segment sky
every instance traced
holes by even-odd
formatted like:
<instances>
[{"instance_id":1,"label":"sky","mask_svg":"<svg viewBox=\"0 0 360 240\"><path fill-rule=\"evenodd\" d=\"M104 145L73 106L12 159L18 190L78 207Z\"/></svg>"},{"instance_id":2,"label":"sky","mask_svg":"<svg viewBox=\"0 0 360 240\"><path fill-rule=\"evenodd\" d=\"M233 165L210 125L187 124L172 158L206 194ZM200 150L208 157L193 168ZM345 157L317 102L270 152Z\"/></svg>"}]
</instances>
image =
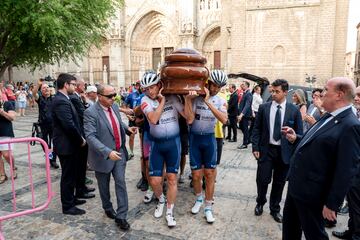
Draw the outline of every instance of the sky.
<instances>
[{"instance_id":1,"label":"sky","mask_svg":"<svg viewBox=\"0 0 360 240\"><path fill-rule=\"evenodd\" d=\"M356 27L358 23L359 25L360 19L360 0L350 0L349 11L348 25L347 44L347 52L356 50L356 43L357 31Z\"/></svg>"}]
</instances>

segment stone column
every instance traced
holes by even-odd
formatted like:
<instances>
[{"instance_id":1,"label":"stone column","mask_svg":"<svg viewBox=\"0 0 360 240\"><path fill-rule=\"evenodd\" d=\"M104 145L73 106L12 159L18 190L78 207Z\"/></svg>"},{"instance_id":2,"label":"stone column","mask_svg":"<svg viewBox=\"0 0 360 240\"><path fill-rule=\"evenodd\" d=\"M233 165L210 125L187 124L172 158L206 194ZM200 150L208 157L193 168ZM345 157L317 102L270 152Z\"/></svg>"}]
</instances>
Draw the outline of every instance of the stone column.
<instances>
[{"instance_id":1,"label":"stone column","mask_svg":"<svg viewBox=\"0 0 360 240\"><path fill-rule=\"evenodd\" d=\"M178 5L179 3L179 36L181 40L180 45L180 47L193 48L195 48L195 40L197 33L198 29L197 22L197 11L198 1L194 0L179 0Z\"/></svg>"}]
</instances>

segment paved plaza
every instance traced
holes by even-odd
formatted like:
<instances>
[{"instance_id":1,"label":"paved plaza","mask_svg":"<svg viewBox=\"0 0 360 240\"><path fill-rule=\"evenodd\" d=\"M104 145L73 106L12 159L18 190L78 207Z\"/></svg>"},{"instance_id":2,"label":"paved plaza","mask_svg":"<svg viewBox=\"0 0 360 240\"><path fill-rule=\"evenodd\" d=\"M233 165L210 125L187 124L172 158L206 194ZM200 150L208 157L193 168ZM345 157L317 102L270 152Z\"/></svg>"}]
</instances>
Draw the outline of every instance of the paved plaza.
<instances>
[{"instance_id":1,"label":"paved plaza","mask_svg":"<svg viewBox=\"0 0 360 240\"><path fill-rule=\"evenodd\" d=\"M274 221L269 213L268 203L264 207L264 214L259 217L254 216L254 212L256 193L256 162L252 156L251 149L241 150L236 149L239 143L225 143L221 163L218 167L218 173L215 194L214 212L216 220L212 225L207 224L202 211L197 215L192 215L190 211L194 200L194 195L192 190L189 186L190 181L187 177L191 171L187 163L186 170L186 178L185 183L179 184L177 199L175 206L176 227L172 229L167 228L165 217L156 220L153 216L155 202L145 205L142 200L144 193L136 188L136 184L140 177L140 160L138 138L136 140L135 157L127 163L126 176L129 204L128 220L132 229L125 233L119 229L111 219L107 218L102 209L98 189L95 193L97 198L89 199L85 205L79 206L87 211L86 215L78 216L62 215L59 192L60 170L51 169L52 187L55 195L48 209L45 211L3 222L2 229L6 239L16 240L33 239L74 239L78 240L89 239L194 239L245 239L260 240L281 239L281 233L282 225ZM29 188L29 183L27 159L27 145L15 145L15 157L18 170L18 178L15 182L17 191L17 208L22 209L31 209L31 196ZM47 192L45 177L44 155L39 145L31 148L36 203L41 204L46 200ZM28 111L27 117L18 117L14 124L16 137L29 137L31 133L31 124L37 120L37 111ZM12 210L11 183L8 181L0 186L0 216ZM347 216L339 216L336 229L343 230L347 220ZM87 176L94 180L94 187L97 187L94 172L88 172ZM113 182L112 180L112 199L116 210L116 205ZM284 192L282 203L286 200ZM331 231L327 232L331 235Z\"/></svg>"}]
</instances>

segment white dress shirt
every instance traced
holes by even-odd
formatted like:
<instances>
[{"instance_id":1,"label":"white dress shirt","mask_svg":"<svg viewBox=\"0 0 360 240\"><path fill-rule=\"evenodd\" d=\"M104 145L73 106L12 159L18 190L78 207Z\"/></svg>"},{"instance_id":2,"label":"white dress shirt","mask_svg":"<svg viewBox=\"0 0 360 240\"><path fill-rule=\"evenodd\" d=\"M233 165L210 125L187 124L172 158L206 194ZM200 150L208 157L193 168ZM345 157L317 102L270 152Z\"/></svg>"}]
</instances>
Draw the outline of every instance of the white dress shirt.
<instances>
[{"instance_id":1,"label":"white dress shirt","mask_svg":"<svg viewBox=\"0 0 360 240\"><path fill-rule=\"evenodd\" d=\"M262 104L263 100L260 95L261 94L259 94L255 92L254 92L253 96L252 105L252 111L257 112L258 112L259 105Z\"/></svg>"},{"instance_id":2,"label":"white dress shirt","mask_svg":"<svg viewBox=\"0 0 360 240\"><path fill-rule=\"evenodd\" d=\"M273 138L274 127L275 121L275 116L278 108L277 107L279 104L274 101L273 100L270 109L270 115L269 122L270 120L269 133L269 143L275 145L281 145L281 138L279 141L275 141ZM286 108L286 100L280 104L281 108L281 126L283 126L283 124Z\"/></svg>"}]
</instances>

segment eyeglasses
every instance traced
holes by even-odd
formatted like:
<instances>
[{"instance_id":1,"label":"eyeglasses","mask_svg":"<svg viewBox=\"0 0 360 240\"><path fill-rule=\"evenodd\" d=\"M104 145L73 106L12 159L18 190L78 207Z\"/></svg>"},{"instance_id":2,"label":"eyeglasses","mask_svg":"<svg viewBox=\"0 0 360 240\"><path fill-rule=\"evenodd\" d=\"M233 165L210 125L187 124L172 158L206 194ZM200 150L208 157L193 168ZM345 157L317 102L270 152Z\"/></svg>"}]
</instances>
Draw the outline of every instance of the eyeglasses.
<instances>
[{"instance_id":1,"label":"eyeglasses","mask_svg":"<svg viewBox=\"0 0 360 240\"><path fill-rule=\"evenodd\" d=\"M107 95L101 94L100 95L105 97L109 99L111 99L115 97L116 97L117 94L115 93Z\"/></svg>"}]
</instances>

